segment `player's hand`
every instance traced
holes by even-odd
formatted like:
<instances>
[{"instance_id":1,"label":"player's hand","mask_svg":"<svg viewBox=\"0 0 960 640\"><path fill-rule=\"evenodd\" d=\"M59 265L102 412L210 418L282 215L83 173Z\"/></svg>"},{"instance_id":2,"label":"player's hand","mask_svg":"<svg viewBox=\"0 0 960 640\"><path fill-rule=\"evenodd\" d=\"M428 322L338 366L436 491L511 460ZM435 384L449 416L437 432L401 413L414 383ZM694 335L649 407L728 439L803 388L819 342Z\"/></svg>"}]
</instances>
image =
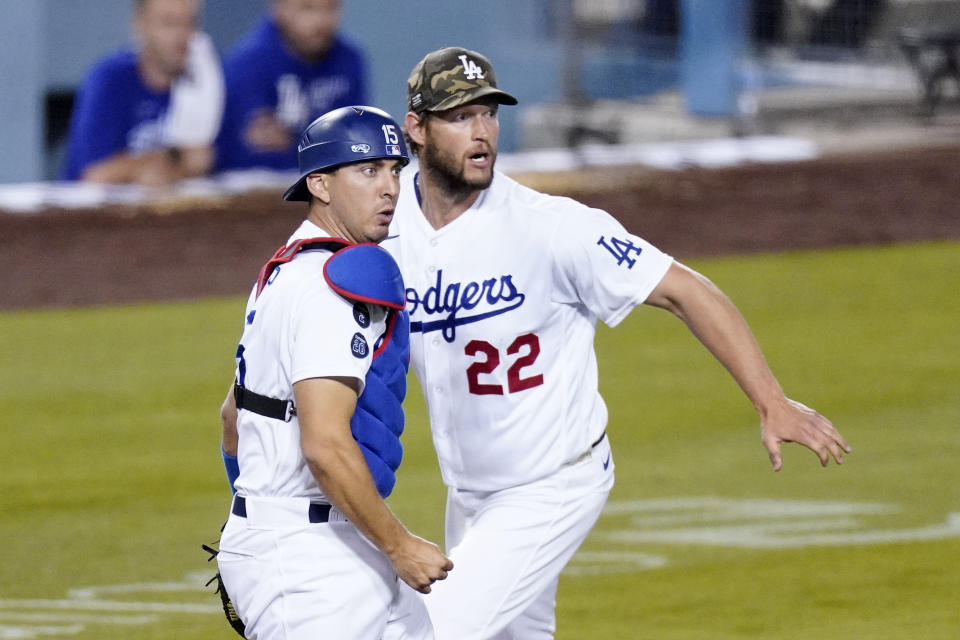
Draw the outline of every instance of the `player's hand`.
<instances>
[{"instance_id":1,"label":"player's hand","mask_svg":"<svg viewBox=\"0 0 960 640\"><path fill-rule=\"evenodd\" d=\"M244 138L247 144L259 152L281 152L287 150L293 142L292 136L288 129L270 112L262 111L251 120L244 132Z\"/></svg>"},{"instance_id":2,"label":"player's hand","mask_svg":"<svg viewBox=\"0 0 960 640\"><path fill-rule=\"evenodd\" d=\"M838 465L843 463L843 454L852 452L851 448L829 420L814 410L788 398L768 411L761 425L761 437L763 445L767 449L774 472L782 468L781 444L788 442L798 443L812 450L818 457L822 466L827 466L831 455Z\"/></svg>"},{"instance_id":3,"label":"player's hand","mask_svg":"<svg viewBox=\"0 0 960 640\"><path fill-rule=\"evenodd\" d=\"M151 187L161 187L171 185L181 177L176 165L164 150L145 154L141 158L136 174L136 182L142 186Z\"/></svg>"},{"instance_id":4,"label":"player's hand","mask_svg":"<svg viewBox=\"0 0 960 640\"><path fill-rule=\"evenodd\" d=\"M422 593L430 593L432 583L446 578L449 571L453 569L453 563L440 550L435 544L414 535L410 534L388 555L399 577L414 589Z\"/></svg>"}]
</instances>

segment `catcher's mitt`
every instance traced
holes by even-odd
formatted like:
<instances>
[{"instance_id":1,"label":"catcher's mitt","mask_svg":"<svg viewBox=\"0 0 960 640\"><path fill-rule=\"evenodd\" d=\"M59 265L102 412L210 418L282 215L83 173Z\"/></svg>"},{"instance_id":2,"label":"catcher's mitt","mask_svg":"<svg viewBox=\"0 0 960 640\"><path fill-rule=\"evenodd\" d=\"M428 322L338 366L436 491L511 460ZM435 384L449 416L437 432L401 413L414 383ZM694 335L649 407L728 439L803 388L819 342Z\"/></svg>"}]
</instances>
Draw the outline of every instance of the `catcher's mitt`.
<instances>
[{"instance_id":1,"label":"catcher's mitt","mask_svg":"<svg viewBox=\"0 0 960 640\"><path fill-rule=\"evenodd\" d=\"M232 602L223 582L219 570L204 586L209 586L216 581L216 592L220 597L225 616L230 625L241 637L245 638L245 626L243 622L236 613ZM219 551L205 544L202 544L202 549L209 553L208 562L217 557Z\"/></svg>"}]
</instances>

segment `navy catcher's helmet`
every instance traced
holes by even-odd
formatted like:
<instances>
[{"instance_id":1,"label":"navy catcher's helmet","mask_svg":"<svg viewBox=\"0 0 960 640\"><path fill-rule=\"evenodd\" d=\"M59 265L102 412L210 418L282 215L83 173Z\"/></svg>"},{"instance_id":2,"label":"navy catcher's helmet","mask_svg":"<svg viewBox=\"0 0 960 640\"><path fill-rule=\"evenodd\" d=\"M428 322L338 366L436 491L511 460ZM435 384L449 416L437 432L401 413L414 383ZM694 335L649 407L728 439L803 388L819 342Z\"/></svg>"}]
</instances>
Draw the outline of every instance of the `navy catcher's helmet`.
<instances>
[{"instance_id":1,"label":"navy catcher's helmet","mask_svg":"<svg viewBox=\"0 0 960 640\"><path fill-rule=\"evenodd\" d=\"M404 166L410 161L400 126L384 111L370 106L349 106L332 110L313 121L301 134L298 144L298 161L300 177L284 194L284 201L310 201L310 195L305 182L307 175L344 164L375 159L399 159Z\"/></svg>"}]
</instances>

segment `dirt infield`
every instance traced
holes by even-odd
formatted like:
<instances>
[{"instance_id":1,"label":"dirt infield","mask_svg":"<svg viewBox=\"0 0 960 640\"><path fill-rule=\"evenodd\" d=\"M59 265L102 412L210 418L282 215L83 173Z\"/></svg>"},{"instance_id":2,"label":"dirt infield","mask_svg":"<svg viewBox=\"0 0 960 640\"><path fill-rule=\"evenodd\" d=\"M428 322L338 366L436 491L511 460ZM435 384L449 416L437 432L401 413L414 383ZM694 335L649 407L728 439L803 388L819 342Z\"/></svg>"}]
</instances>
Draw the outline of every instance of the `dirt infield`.
<instances>
[{"instance_id":1,"label":"dirt infield","mask_svg":"<svg viewBox=\"0 0 960 640\"><path fill-rule=\"evenodd\" d=\"M584 171L579 173L517 176L521 181L548 192L568 195L612 213L630 230L680 258L699 256L960 237L960 146L828 158L801 163L758 165L718 170L657 171L636 167ZM287 237L304 215L304 205L281 202L279 192L259 192L220 201L166 206L57 211L34 215L0 213L0 310L178 299L246 293L260 266Z\"/></svg>"}]
</instances>

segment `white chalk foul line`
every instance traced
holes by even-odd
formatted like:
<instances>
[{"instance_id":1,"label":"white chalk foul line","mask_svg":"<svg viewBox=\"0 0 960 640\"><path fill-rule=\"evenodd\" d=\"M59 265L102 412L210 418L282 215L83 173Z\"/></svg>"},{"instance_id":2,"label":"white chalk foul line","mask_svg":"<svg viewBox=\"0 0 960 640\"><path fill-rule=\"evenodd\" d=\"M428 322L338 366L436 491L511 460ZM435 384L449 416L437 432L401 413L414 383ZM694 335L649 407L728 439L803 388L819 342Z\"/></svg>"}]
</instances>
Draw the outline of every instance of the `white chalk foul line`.
<instances>
[{"instance_id":1,"label":"white chalk foul line","mask_svg":"<svg viewBox=\"0 0 960 640\"><path fill-rule=\"evenodd\" d=\"M0 625L0 640L30 640L42 636L54 636L75 635L83 631L85 627L79 624L56 626L33 626L27 627Z\"/></svg>"},{"instance_id":2,"label":"white chalk foul line","mask_svg":"<svg viewBox=\"0 0 960 640\"><path fill-rule=\"evenodd\" d=\"M206 592L202 586L210 576L205 573L190 573L181 581L133 583L76 587L68 590L68 597L61 599L24 599L0 598L0 640L27 640L42 637L77 635L89 626L141 626L156 622L160 614L191 614L216 615L222 609L207 592L208 605L191 602L156 602L109 599L107 595L134 597L146 593Z\"/></svg>"},{"instance_id":3,"label":"white chalk foul line","mask_svg":"<svg viewBox=\"0 0 960 640\"><path fill-rule=\"evenodd\" d=\"M101 611L152 613L176 613L209 614L221 611L221 606L212 604L144 602L80 599L6 599L0 598L0 609L17 609L21 610L30 609Z\"/></svg>"},{"instance_id":4,"label":"white chalk foul line","mask_svg":"<svg viewBox=\"0 0 960 640\"><path fill-rule=\"evenodd\" d=\"M581 551L576 554L571 562L564 570L565 575L579 576L586 575L605 575L617 573L631 573L659 568L667 564L667 559L662 556L639 552L623 551Z\"/></svg>"},{"instance_id":5,"label":"white chalk foul line","mask_svg":"<svg viewBox=\"0 0 960 640\"><path fill-rule=\"evenodd\" d=\"M608 502L591 540L610 547L602 551L579 551L563 573L573 576L628 573L657 569L668 564L668 558L635 550L639 546L647 544L705 546L736 548L779 549L819 546L852 546L920 542L960 537L960 513L947 513L944 522L915 527L877 528L871 518L888 518L903 512L902 507L893 504L761 499L736 499L713 497L677 497L670 498Z\"/></svg>"},{"instance_id":6,"label":"white chalk foul line","mask_svg":"<svg viewBox=\"0 0 960 640\"><path fill-rule=\"evenodd\" d=\"M597 532L599 537L607 542L633 544L647 543L719 546L745 548L792 548L808 546L846 546L927 541L960 536L960 513L948 513L944 522L925 526L893 529L870 527L862 518L894 514L902 511L897 505L866 503L761 500L740 500L717 498L684 498L611 502L603 512L608 517L630 516L630 524Z\"/></svg>"},{"instance_id":7,"label":"white chalk foul line","mask_svg":"<svg viewBox=\"0 0 960 640\"><path fill-rule=\"evenodd\" d=\"M742 548L793 548L809 546L855 546L897 543L920 542L960 536L960 513L950 513L945 523L923 527L900 529L879 529L860 531L850 529L856 526L856 522L849 519L827 520L812 520L802 523L788 523L658 530L652 531L616 531L603 534L603 538L613 542L703 545ZM805 528L810 533L802 533Z\"/></svg>"},{"instance_id":8,"label":"white chalk foul line","mask_svg":"<svg viewBox=\"0 0 960 640\"><path fill-rule=\"evenodd\" d=\"M81 623L123 625L143 625L153 623L159 619L156 615L119 615L113 616L100 614L36 612L16 612L0 611L0 623L6 622L67 623Z\"/></svg>"},{"instance_id":9,"label":"white chalk foul line","mask_svg":"<svg viewBox=\"0 0 960 640\"><path fill-rule=\"evenodd\" d=\"M184 580L177 582L151 582L88 586L72 588L68 590L68 598L73 599L95 599L108 594L191 592L204 591L198 586L203 584L210 578L210 574L191 573Z\"/></svg>"}]
</instances>

